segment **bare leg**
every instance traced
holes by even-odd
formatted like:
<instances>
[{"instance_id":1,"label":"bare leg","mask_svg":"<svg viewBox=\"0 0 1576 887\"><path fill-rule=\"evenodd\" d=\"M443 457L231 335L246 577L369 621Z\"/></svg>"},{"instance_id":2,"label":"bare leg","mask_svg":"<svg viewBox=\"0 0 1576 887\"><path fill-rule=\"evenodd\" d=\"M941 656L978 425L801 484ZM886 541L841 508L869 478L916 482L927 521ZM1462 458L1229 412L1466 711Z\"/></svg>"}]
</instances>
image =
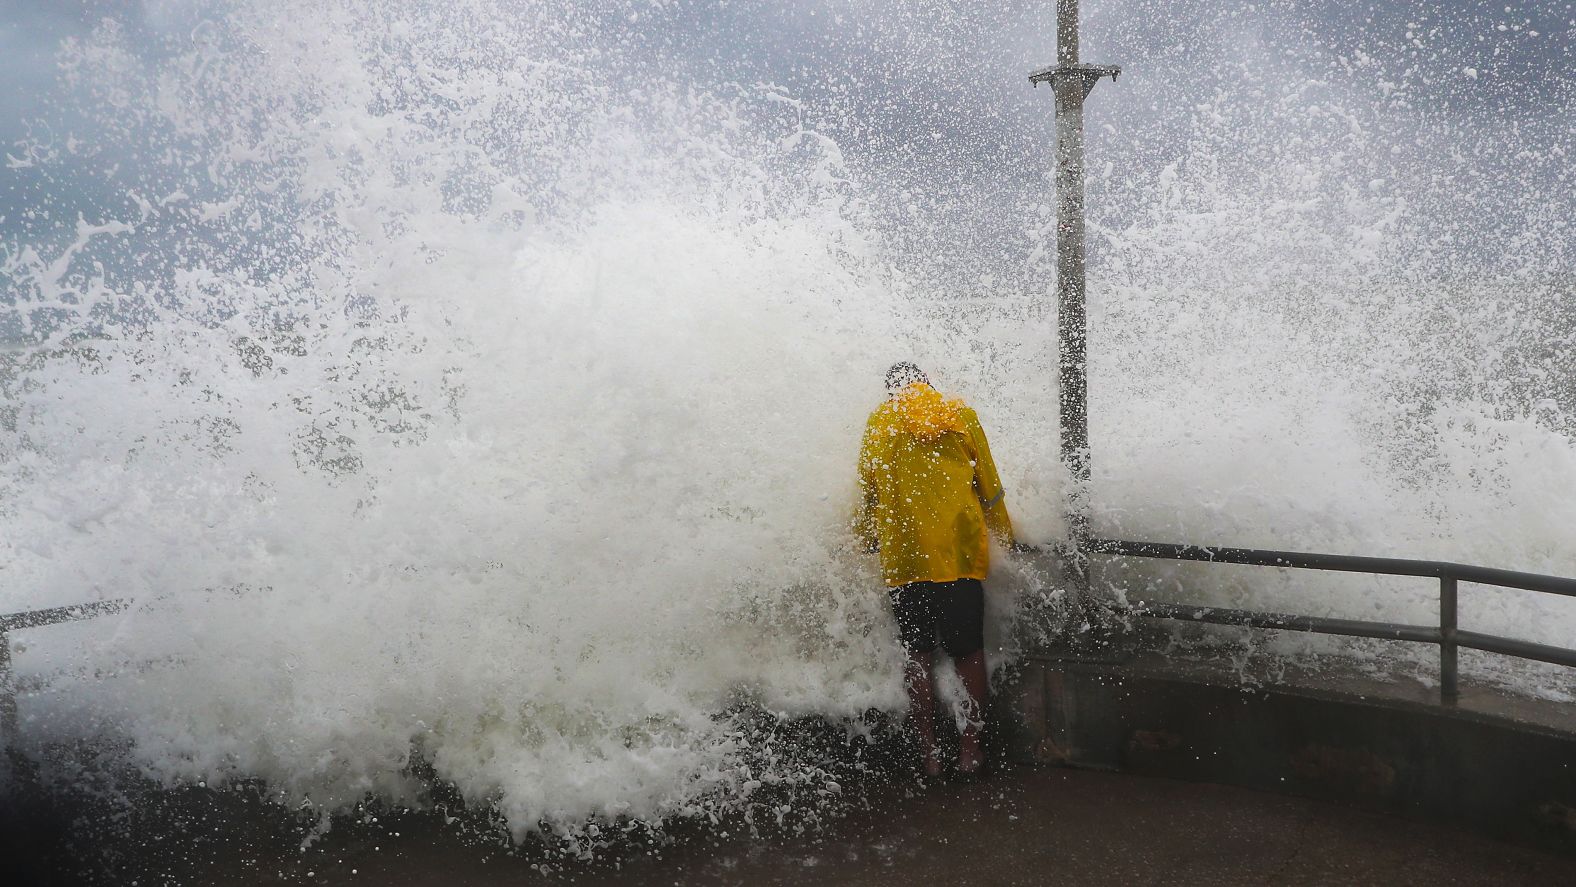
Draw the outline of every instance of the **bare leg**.
<instances>
[{"instance_id":1,"label":"bare leg","mask_svg":"<svg viewBox=\"0 0 1576 887\"><path fill-rule=\"evenodd\" d=\"M935 703L931 671L933 659L932 654L928 653L910 655L905 670L905 682L910 701L909 718L918 739L925 774L932 777L940 775L941 769L934 733L934 715Z\"/></svg>"},{"instance_id":2,"label":"bare leg","mask_svg":"<svg viewBox=\"0 0 1576 887\"><path fill-rule=\"evenodd\" d=\"M968 722L960 737L960 752L958 771L964 775L979 772L984 762L981 734L988 695L988 682L983 650L978 650L973 653L955 659L954 664L969 697Z\"/></svg>"}]
</instances>

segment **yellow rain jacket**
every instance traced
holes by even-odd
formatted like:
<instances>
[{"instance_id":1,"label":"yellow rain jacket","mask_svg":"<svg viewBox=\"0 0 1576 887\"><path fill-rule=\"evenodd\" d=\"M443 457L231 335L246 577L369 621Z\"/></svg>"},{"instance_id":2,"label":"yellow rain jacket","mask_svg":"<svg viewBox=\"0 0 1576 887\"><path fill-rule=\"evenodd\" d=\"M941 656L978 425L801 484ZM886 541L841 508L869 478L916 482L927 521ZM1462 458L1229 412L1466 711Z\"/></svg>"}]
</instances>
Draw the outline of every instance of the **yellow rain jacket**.
<instances>
[{"instance_id":1,"label":"yellow rain jacket","mask_svg":"<svg viewBox=\"0 0 1576 887\"><path fill-rule=\"evenodd\" d=\"M889 587L922 581L943 582L964 578L985 579L990 567L989 531L1007 545L1014 539L1002 487L984 432L974 411L958 400L945 398L925 383L913 383L876 409L869 417L858 460L863 498L853 526L867 546L878 546L883 579Z\"/></svg>"}]
</instances>

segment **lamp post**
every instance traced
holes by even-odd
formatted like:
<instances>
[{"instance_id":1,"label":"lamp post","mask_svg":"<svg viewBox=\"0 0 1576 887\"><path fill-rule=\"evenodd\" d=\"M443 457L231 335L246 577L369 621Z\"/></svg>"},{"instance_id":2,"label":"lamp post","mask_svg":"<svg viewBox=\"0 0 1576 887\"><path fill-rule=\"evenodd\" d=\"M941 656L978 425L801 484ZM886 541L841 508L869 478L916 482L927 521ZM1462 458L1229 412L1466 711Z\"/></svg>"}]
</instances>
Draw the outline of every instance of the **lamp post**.
<instances>
[{"instance_id":1,"label":"lamp post","mask_svg":"<svg viewBox=\"0 0 1576 887\"><path fill-rule=\"evenodd\" d=\"M1061 453L1074 485L1067 505L1071 555L1071 578L1080 594L1086 594L1089 584L1087 543L1090 537L1088 506L1090 463L1087 423L1087 379L1086 352L1083 103L1098 80L1108 75L1115 81L1119 67L1082 64L1079 59L1079 0L1057 0L1057 64L1030 73L1031 84L1050 83L1054 94L1057 145L1055 183L1057 198L1057 282Z\"/></svg>"}]
</instances>

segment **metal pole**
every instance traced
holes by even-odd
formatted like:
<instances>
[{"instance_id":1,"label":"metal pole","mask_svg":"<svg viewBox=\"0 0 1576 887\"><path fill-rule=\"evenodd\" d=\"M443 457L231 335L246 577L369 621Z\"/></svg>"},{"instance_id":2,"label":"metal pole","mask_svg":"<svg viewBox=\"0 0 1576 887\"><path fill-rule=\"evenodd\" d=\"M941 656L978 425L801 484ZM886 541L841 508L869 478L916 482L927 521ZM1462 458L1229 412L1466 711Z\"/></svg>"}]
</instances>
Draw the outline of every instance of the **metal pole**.
<instances>
[{"instance_id":1,"label":"metal pole","mask_svg":"<svg viewBox=\"0 0 1576 887\"><path fill-rule=\"evenodd\" d=\"M1090 476L1087 425L1087 410L1084 211L1083 85L1075 78L1061 77L1053 85L1056 102L1056 171L1058 251L1057 264L1060 412L1062 458L1074 483L1068 504L1069 534L1074 553L1074 579L1080 590L1088 589L1088 567L1086 545L1089 535L1087 488ZM1058 67L1067 68L1079 64L1078 0L1058 0Z\"/></svg>"},{"instance_id":2,"label":"metal pole","mask_svg":"<svg viewBox=\"0 0 1576 887\"><path fill-rule=\"evenodd\" d=\"M1073 483L1067 504L1071 561L1070 577L1080 593L1089 590L1088 562L1090 458L1087 425L1084 186L1083 101L1101 76L1117 77L1118 67L1083 65L1079 55L1079 0L1057 0L1057 65L1030 74L1031 83L1050 82L1054 91L1057 144L1055 182L1057 197L1057 283L1061 453Z\"/></svg>"},{"instance_id":3,"label":"metal pole","mask_svg":"<svg viewBox=\"0 0 1576 887\"><path fill-rule=\"evenodd\" d=\"M1057 0L1057 63L1060 68L1079 64L1079 0Z\"/></svg>"},{"instance_id":4,"label":"metal pole","mask_svg":"<svg viewBox=\"0 0 1576 887\"><path fill-rule=\"evenodd\" d=\"M1458 677L1457 612L1457 579L1453 576L1442 576L1440 580L1439 606L1440 610L1440 653L1441 703L1448 706L1455 705L1459 695Z\"/></svg>"}]
</instances>

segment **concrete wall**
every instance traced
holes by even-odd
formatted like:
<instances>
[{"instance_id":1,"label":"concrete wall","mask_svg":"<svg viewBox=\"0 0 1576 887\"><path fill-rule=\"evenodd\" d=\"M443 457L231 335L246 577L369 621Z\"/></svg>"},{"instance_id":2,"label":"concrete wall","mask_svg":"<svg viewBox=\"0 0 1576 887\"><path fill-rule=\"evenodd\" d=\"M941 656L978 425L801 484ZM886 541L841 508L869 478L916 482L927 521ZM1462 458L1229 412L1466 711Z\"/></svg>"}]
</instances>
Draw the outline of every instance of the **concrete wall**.
<instances>
[{"instance_id":1,"label":"concrete wall","mask_svg":"<svg viewBox=\"0 0 1576 887\"><path fill-rule=\"evenodd\" d=\"M1570 706L1534 705L1484 694L1456 709L1384 691L1388 686L1359 677L1324 676L1320 686L1243 687L1235 673L1190 667L1152 657L1123 664L1096 664L1030 658L999 693L1016 718L1005 730L1008 753L1017 759L1119 770L1139 774L1237 785L1315 798L1419 818L1452 822L1501 838L1576 854L1576 722Z\"/></svg>"}]
</instances>

